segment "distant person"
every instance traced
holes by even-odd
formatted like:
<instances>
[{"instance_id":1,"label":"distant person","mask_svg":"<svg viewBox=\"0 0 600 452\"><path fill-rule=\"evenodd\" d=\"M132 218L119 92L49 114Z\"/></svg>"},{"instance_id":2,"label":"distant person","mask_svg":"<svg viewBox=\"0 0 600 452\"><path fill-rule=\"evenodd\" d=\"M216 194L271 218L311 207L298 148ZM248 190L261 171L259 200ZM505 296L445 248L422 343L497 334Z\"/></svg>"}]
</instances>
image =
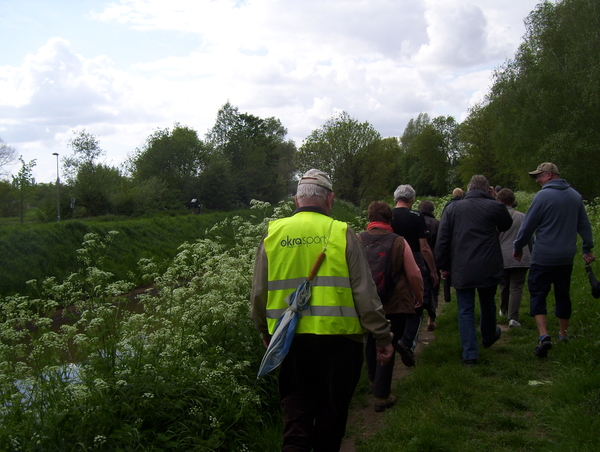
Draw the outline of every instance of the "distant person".
<instances>
[{"instance_id":1,"label":"distant person","mask_svg":"<svg viewBox=\"0 0 600 452\"><path fill-rule=\"evenodd\" d=\"M441 271L440 274L444 282L444 286L443 293L445 302L451 302L451 277L449 273L446 274L445 277L441 275ZM444 209L448 206L454 202L459 201L464 198L464 190L460 188L455 188L452 193L452 198L445 204Z\"/></svg>"},{"instance_id":2,"label":"distant person","mask_svg":"<svg viewBox=\"0 0 600 452\"><path fill-rule=\"evenodd\" d=\"M423 303L423 282L420 270L415 261L410 247L404 238L394 233L391 226L392 212L388 204L384 202L372 202L368 208L368 216L369 224L365 232L358 234L359 239L364 247L377 245L383 246L390 250L389 254L390 276L392 280L388 282L390 287L389 294L383 286L385 296L381 297L384 310L394 337L392 343L397 350L397 343L403 334L407 318L415 313L415 307L421 307ZM376 360L376 340L370 332L367 337L365 353L368 375L376 399L374 407L375 411L380 412L392 406L396 401L396 396L390 395L394 362L394 354L386 364L380 365Z\"/></svg>"},{"instance_id":3,"label":"distant person","mask_svg":"<svg viewBox=\"0 0 600 452\"><path fill-rule=\"evenodd\" d=\"M434 214L435 206L430 200L422 200L418 206L418 211L424 216L428 230L428 243L433 254L435 254L435 246L440 222L436 219ZM435 320L437 316L437 312L440 282L440 273L437 269L438 283L432 288L432 297L428 300L429 302L424 304L424 308L428 313L428 331L434 331L437 327Z\"/></svg>"},{"instance_id":4,"label":"distant person","mask_svg":"<svg viewBox=\"0 0 600 452\"><path fill-rule=\"evenodd\" d=\"M409 185L399 185L394 193L395 207L392 211L393 215L392 226L395 233L405 238L411 248L414 258L422 273L424 286L424 304L428 303L433 294L433 287L438 283L437 274L433 254L427 240L427 226L424 216L417 211L412 210L416 195L415 190ZM405 365L410 367L415 365L414 352L418 339L418 334L422 319L423 307L416 308L416 313L407 320L403 337L398 343L398 349L401 355L402 361Z\"/></svg>"},{"instance_id":5,"label":"distant person","mask_svg":"<svg viewBox=\"0 0 600 452\"><path fill-rule=\"evenodd\" d=\"M503 260L497 232L509 230L512 223L512 219L506 207L494 199L489 193L489 183L483 175L474 175L470 182L464 199L448 206L442 214L436 247L436 262L443 275L451 273L452 283L456 290L458 307L458 319L462 351L462 361L464 365L476 365L478 357L478 347L475 323L475 293L479 294L480 314L480 326L483 348L489 348L500 338L501 331L496 322L496 308L494 299L497 287L503 278Z\"/></svg>"},{"instance_id":6,"label":"distant person","mask_svg":"<svg viewBox=\"0 0 600 452\"><path fill-rule=\"evenodd\" d=\"M288 307L287 298L309 274L326 241L326 256L313 281L309 305L298 321L291 346L281 365L278 377L279 392L283 408L283 451L338 451L345 431L349 405L361 374L364 352L364 332L371 331L377 342L377 355L381 362L386 363L394 353L391 343L393 338L372 278L364 249L353 232L346 224L330 217L334 195L330 178L320 170L312 169L303 175L299 182L295 199L297 209L292 216L269 222L267 234L259 244L255 262L251 296L251 317L256 327L261 332L265 346L269 344L278 319Z\"/></svg>"},{"instance_id":7,"label":"distant person","mask_svg":"<svg viewBox=\"0 0 600 452\"><path fill-rule=\"evenodd\" d=\"M528 173L543 187L535 196L526 214L515 241L513 255L516 260L521 260L524 256L523 251L535 233L528 284L530 295L530 315L534 317L539 331L539 340L534 352L539 357L545 357L552 346L551 336L547 332L546 318L547 314L546 299L553 284L556 305L554 313L559 320L558 341L568 341L568 327L572 309L570 294L570 284L574 257L577 251L577 235L581 235L583 258L588 265L596 259L591 251L593 247L592 229L580 194L561 178L557 166L547 161L539 165L536 170Z\"/></svg>"},{"instance_id":8,"label":"distant person","mask_svg":"<svg viewBox=\"0 0 600 452\"><path fill-rule=\"evenodd\" d=\"M518 262L513 256L513 245L520 227L523 221L524 214L515 210L513 206L515 202L515 197L514 193L511 189L505 188L498 191L497 200L506 206L513 220L512 225L508 231L500 233L499 239L502 250L504 265L504 277L503 281L500 285L500 315L508 315L508 327L520 327L519 318L519 311L521 304L522 296L527 274L530 264L530 245L523 248L523 258Z\"/></svg>"}]
</instances>

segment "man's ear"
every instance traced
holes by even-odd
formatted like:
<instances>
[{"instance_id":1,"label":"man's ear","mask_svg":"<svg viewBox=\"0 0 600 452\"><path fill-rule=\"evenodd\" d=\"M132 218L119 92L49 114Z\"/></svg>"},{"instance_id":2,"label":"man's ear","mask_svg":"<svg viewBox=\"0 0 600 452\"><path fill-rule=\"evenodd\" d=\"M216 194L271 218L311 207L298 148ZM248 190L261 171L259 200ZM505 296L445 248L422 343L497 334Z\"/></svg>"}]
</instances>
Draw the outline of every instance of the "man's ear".
<instances>
[{"instance_id":1,"label":"man's ear","mask_svg":"<svg viewBox=\"0 0 600 452\"><path fill-rule=\"evenodd\" d=\"M295 204L297 209L298 208L300 207L298 202L298 198L296 194L294 197Z\"/></svg>"}]
</instances>

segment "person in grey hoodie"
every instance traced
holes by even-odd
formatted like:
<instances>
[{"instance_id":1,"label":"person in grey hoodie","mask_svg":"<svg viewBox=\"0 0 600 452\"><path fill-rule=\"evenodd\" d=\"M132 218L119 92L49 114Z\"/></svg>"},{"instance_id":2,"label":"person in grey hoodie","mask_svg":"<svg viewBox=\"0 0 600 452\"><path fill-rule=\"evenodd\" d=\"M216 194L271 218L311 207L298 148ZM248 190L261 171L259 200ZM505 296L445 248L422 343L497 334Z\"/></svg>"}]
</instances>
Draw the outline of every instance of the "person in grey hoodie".
<instances>
[{"instance_id":1,"label":"person in grey hoodie","mask_svg":"<svg viewBox=\"0 0 600 452\"><path fill-rule=\"evenodd\" d=\"M539 338L535 353L538 357L545 357L552 346L551 338L548 334L546 320L546 299L552 284L554 285L555 301L555 314L559 321L558 341L568 341L567 331L572 309L570 294L570 284L574 257L577 251L577 234L581 235L583 260L589 264L596 259L590 250L594 247L591 225L581 195L568 184L560 175L558 168L552 163L546 162L539 165L536 170L528 173L543 187L535 196L527 212L514 242L513 258L520 260L523 256L523 249L535 233L528 284L530 295L530 315L534 317L539 331Z\"/></svg>"}]
</instances>

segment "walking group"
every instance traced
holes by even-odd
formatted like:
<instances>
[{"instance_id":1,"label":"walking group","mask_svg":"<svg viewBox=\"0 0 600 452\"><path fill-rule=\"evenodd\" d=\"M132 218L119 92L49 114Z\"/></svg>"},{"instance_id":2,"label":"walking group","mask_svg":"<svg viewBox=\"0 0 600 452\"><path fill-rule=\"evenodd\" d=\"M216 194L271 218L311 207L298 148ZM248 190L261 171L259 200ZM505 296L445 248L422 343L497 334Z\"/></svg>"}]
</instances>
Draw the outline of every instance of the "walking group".
<instances>
[{"instance_id":1,"label":"walking group","mask_svg":"<svg viewBox=\"0 0 600 452\"><path fill-rule=\"evenodd\" d=\"M345 223L330 217L334 194L330 177L317 169L308 170L300 179L295 200L297 209L291 217L272 221L257 251L251 295L251 316L267 347L273 347L271 340L285 311L299 317L279 369L278 382L283 411L283 452L309 451L322 452L339 451L346 427L349 405L360 376L364 359L375 400L374 411L384 411L397 401L390 393L396 351L405 366L415 366L414 352L425 311L428 331L436 330L436 311L441 279L444 283L443 299L450 302L450 285L455 289L463 365L477 365L478 345L474 299L479 298L481 346L489 348L500 338L495 300L497 290L500 285L500 315L507 315L510 328L519 327L519 312L523 288L529 271L530 311L540 332L533 353L544 358L553 345L546 323L546 299L553 284L556 301L554 313L559 320L558 341L568 341L568 325L572 310L569 290L574 257L577 251L577 235L581 235L583 259L588 264L594 261L592 231L581 196L562 178L555 164L544 163L529 173L541 186L526 214L515 211L515 194L509 189L493 189L484 176L474 175L465 192L455 189L438 222L435 218L433 202L423 201L413 210L416 194L411 185L400 185L394 192L394 209L383 201L369 204L367 230L357 234ZM318 256L323 254L325 258L312 279L306 308L299 312L291 299L312 269Z\"/></svg>"}]
</instances>

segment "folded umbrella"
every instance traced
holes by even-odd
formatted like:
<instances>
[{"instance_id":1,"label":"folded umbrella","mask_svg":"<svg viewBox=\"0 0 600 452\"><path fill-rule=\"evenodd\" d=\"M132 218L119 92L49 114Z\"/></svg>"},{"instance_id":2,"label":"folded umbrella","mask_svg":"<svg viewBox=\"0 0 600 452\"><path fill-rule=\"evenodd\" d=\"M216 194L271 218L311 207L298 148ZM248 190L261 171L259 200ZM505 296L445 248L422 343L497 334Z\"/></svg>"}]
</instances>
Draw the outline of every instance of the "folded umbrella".
<instances>
[{"instance_id":1,"label":"folded umbrella","mask_svg":"<svg viewBox=\"0 0 600 452\"><path fill-rule=\"evenodd\" d=\"M319 255L307 279L299 285L297 289L288 296L285 300L289 306L279 319L276 325L274 333L271 339L261 363L257 377L263 376L280 365L287 354L291 345L295 332L296 325L301 315L301 311L307 308L311 295L311 281L315 276L325 257L324 250Z\"/></svg>"},{"instance_id":2,"label":"folded umbrella","mask_svg":"<svg viewBox=\"0 0 600 452\"><path fill-rule=\"evenodd\" d=\"M585 269L588 275L591 287L591 292L593 297L596 298L600 298L600 282L595 276L590 265L586 264Z\"/></svg>"}]
</instances>

